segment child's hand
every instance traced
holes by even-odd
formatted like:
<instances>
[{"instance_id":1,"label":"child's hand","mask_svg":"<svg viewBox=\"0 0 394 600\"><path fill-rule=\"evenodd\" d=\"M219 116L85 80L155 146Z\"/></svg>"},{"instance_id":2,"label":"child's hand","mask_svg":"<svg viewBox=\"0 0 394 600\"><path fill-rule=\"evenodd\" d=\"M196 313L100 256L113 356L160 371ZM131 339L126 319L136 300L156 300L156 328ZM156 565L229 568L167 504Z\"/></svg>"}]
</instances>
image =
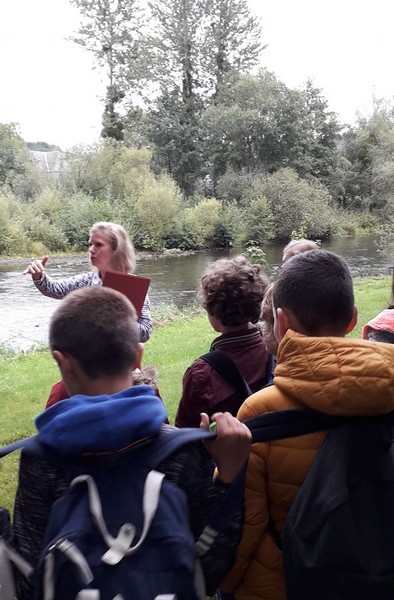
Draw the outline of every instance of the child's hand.
<instances>
[{"instance_id":1,"label":"child's hand","mask_svg":"<svg viewBox=\"0 0 394 600\"><path fill-rule=\"evenodd\" d=\"M252 436L248 427L239 421L229 413L216 413L212 416L212 420L216 422L216 439L211 441L204 441L207 450L217 464L218 476L223 483L231 483L236 477L244 465L248 457L252 440ZM210 420L206 413L201 413L201 420L200 427L209 429Z\"/></svg>"}]
</instances>

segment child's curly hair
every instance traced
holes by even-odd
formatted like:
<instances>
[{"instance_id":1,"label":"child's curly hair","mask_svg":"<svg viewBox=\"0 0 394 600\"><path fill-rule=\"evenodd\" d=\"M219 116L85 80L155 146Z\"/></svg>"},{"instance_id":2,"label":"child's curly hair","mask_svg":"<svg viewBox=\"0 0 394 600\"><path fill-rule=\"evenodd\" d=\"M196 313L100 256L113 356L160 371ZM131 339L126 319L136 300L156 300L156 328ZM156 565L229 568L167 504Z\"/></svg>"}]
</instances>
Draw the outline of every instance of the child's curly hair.
<instances>
[{"instance_id":1,"label":"child's curly hair","mask_svg":"<svg viewBox=\"0 0 394 600\"><path fill-rule=\"evenodd\" d=\"M216 317L224 326L237 326L248 322L255 323L259 320L262 301L266 290L269 284L269 280L258 265L252 265L242 255L227 259L219 259L210 266L201 278L198 294L202 304L210 316Z\"/></svg>"}]
</instances>

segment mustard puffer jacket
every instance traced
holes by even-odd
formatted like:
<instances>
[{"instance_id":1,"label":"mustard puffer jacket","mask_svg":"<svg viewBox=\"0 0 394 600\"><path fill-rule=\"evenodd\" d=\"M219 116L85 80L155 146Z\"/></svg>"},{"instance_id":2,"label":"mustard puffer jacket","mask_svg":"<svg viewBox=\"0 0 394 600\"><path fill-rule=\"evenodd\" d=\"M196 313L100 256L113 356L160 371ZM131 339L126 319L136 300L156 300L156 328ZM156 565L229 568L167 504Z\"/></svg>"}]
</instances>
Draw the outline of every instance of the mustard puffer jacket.
<instances>
[{"instance_id":1,"label":"mustard puffer jacket","mask_svg":"<svg viewBox=\"0 0 394 600\"><path fill-rule=\"evenodd\" d=\"M279 345L273 385L250 396L239 409L238 418L242 420L269 411L310 408L331 415L362 416L385 414L394 410L394 345L347 338L324 337L318 338L307 337L289 330ZM273 442L253 444L247 470L245 497L245 521L242 539L237 552L236 563L220 587L225 591L235 593L237 600L285 600L286 596L281 553L267 530L268 519L270 515L279 532L283 532L286 516L319 448L328 432L320 432Z\"/></svg>"}]
</instances>

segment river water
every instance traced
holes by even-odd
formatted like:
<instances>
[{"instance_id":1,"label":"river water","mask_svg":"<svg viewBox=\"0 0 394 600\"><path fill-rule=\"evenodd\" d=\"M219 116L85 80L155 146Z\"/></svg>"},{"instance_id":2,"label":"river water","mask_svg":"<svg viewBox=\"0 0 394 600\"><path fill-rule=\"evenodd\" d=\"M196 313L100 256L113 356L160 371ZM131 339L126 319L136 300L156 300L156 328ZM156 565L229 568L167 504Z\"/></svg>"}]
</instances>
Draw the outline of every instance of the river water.
<instances>
[{"instance_id":1,"label":"river water","mask_svg":"<svg viewBox=\"0 0 394 600\"><path fill-rule=\"evenodd\" d=\"M49 318L58 304L57 300L44 297L40 294L31 281L31 277L22 275L25 264L7 264L0 265L0 301L1 313L0 346L22 351L47 342ZM167 304L172 303L181 308L195 301L197 284L202 272L210 263L219 258L238 253L238 249L222 250L198 252L190 255L171 255L145 258L137 261L137 273L151 278L150 296L153 307L161 303ZM344 256L347 260L354 276L388 274L388 263L377 252L373 235L354 238L345 238L332 240L321 246ZM58 279L90 270L87 257L72 257L70 258L50 258L46 266L49 275ZM268 265L267 270L271 278L280 264L283 246L270 246L265 248Z\"/></svg>"}]
</instances>

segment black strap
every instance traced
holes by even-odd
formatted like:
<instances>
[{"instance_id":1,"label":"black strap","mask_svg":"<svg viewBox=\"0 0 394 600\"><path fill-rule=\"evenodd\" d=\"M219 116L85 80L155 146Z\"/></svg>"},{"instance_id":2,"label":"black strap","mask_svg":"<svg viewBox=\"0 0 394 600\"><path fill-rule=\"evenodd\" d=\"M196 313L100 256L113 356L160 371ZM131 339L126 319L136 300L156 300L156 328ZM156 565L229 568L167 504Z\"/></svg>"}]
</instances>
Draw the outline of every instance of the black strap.
<instances>
[{"instance_id":1,"label":"black strap","mask_svg":"<svg viewBox=\"0 0 394 600\"><path fill-rule=\"evenodd\" d=\"M294 437L328 429L333 429L341 425L355 425L358 423L372 422L385 424L394 424L394 411L385 415L358 417L352 417L332 416L308 409L306 410L287 410L265 413L245 420L245 424L249 427L252 433L253 443L262 442L266 442L290 437Z\"/></svg>"},{"instance_id":2,"label":"black strap","mask_svg":"<svg viewBox=\"0 0 394 600\"><path fill-rule=\"evenodd\" d=\"M241 392L244 398L246 398L252 394L249 386L235 363L226 353L219 350L214 350L199 357L213 367L225 381L226 381L236 390Z\"/></svg>"}]
</instances>

